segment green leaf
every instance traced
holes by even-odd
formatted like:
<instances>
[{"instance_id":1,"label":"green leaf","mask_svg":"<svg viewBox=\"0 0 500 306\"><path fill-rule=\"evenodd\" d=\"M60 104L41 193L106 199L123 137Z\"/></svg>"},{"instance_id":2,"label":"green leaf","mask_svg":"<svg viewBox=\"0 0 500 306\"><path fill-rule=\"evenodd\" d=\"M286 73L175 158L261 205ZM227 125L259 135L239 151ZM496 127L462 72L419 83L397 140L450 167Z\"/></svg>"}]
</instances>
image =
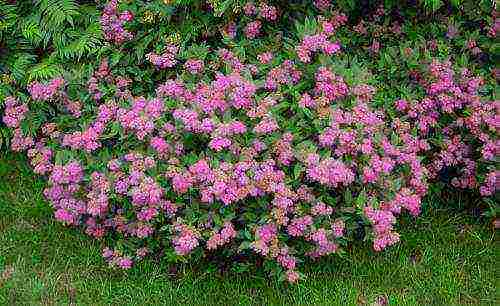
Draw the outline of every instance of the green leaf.
<instances>
[{"instance_id":1,"label":"green leaf","mask_svg":"<svg viewBox=\"0 0 500 306\"><path fill-rule=\"evenodd\" d=\"M293 169L294 174L294 178L297 179L299 178L301 174L304 170L304 167L300 164L298 163L294 165L294 171Z\"/></svg>"},{"instance_id":2,"label":"green leaf","mask_svg":"<svg viewBox=\"0 0 500 306\"><path fill-rule=\"evenodd\" d=\"M367 200L367 196L365 191L363 190L358 196L356 199L356 203L355 201L356 207L357 207L361 209L365 206L366 206Z\"/></svg>"},{"instance_id":3,"label":"green leaf","mask_svg":"<svg viewBox=\"0 0 500 306\"><path fill-rule=\"evenodd\" d=\"M352 193L348 187L344 192L344 198L345 204L349 206L352 205L353 201L353 197Z\"/></svg>"}]
</instances>

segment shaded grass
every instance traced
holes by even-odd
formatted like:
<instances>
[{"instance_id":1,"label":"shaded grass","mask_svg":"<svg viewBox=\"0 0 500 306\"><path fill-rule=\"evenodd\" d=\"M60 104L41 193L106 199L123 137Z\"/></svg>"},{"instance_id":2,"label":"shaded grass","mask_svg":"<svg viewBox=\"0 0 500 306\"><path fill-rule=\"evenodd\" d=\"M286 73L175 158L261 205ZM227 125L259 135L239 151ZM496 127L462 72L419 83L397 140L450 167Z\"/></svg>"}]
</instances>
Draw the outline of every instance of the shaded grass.
<instances>
[{"instance_id":1,"label":"shaded grass","mask_svg":"<svg viewBox=\"0 0 500 306\"><path fill-rule=\"evenodd\" d=\"M498 247L494 231L490 227L467 214L445 209L427 208L423 216L415 221L407 218L399 225L403 242L382 253L375 253L365 245L355 245L342 256L336 256L305 266L307 279L296 286L278 283L262 274L225 274L209 273L202 263L194 266L183 265L174 278L165 266L147 259L127 272L110 270L100 256L102 245L74 229L68 229L53 220L51 211L42 195L44 183L33 175L22 158L16 155L4 155L0 159L0 305L74 304L83 305L147 305L156 304L179 305L376 305L377 298L386 297L390 305L498 305L497 277Z\"/></svg>"}]
</instances>

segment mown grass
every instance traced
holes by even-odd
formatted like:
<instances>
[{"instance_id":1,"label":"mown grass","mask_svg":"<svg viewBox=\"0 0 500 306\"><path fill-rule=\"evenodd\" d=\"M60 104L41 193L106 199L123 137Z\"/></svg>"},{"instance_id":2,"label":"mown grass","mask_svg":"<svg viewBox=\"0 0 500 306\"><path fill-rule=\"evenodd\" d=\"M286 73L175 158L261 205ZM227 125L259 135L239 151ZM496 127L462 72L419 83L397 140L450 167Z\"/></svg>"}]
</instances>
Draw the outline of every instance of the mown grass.
<instances>
[{"instance_id":1,"label":"mown grass","mask_svg":"<svg viewBox=\"0 0 500 306\"><path fill-rule=\"evenodd\" d=\"M42 195L43 181L35 177L20 156L2 153L0 160L0 305L151 305L155 304L174 305L377 305L386 298L390 305L498 305L498 247L494 231L489 225L467 214L445 209L427 208L422 217L415 221L407 219L401 226L402 243L377 255L365 245L356 245L341 258L335 257L306 267L307 279L294 287L273 281L263 275L208 273L203 265L182 266L174 277L168 268L151 260L143 262L128 272L109 270L100 256L102 246L75 229L68 229L53 220L51 211Z\"/></svg>"}]
</instances>

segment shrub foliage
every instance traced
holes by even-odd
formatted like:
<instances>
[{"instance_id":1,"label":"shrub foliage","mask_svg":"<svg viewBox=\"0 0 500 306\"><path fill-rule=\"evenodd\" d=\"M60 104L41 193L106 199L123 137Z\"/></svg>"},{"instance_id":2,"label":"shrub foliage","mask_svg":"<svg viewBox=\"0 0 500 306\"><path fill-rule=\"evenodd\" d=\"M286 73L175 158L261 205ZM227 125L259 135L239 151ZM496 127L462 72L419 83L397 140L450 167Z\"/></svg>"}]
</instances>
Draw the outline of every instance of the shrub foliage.
<instances>
[{"instance_id":1,"label":"shrub foliage","mask_svg":"<svg viewBox=\"0 0 500 306\"><path fill-rule=\"evenodd\" d=\"M239 0L94 2L69 0L1 1L0 6L0 66L2 77L0 95L4 107L2 141L14 151L25 151L36 174L46 177L47 186L44 193L54 210L55 218L69 226L77 226L106 245L102 255L111 265L126 269L145 256L160 254L169 263L221 256L236 263L265 261L264 269L293 283L300 278L300 263L340 252L354 240L368 241L378 252L402 239L396 231L398 215L419 216L424 196L441 196L447 191L466 190L488 204L488 215L496 216L499 108L496 96L499 72L494 65L498 52L495 40L500 22L490 0L472 4L460 1L330 1L326 0L249 2Z\"/></svg>"}]
</instances>

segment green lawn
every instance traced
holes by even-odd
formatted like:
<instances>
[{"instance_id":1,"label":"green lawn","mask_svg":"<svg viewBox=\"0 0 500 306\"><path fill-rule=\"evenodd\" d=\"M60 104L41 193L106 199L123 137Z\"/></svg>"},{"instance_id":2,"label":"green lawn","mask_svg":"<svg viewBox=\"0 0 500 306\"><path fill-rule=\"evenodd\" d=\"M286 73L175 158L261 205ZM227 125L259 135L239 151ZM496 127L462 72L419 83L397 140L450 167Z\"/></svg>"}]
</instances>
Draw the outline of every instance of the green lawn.
<instances>
[{"instance_id":1,"label":"green lawn","mask_svg":"<svg viewBox=\"0 0 500 306\"><path fill-rule=\"evenodd\" d=\"M128 272L115 271L108 268L100 256L101 244L90 239L76 229L68 229L53 220L51 212L42 195L43 181L35 178L20 156L0 153L0 195L0 305L74 304L81 305L143 305L147 304L194 305L381 305L374 301L386 296L390 305L498 305L499 296L497 286L498 247L493 229L483 221L479 221L467 214L449 210L428 208L416 222L407 219L401 227L402 243L377 255L366 246L355 246L342 258L334 257L306 268L308 278L295 286L278 283L263 276L207 273L202 264L194 267L183 266L174 277L166 267L151 260L141 263Z\"/></svg>"}]
</instances>

